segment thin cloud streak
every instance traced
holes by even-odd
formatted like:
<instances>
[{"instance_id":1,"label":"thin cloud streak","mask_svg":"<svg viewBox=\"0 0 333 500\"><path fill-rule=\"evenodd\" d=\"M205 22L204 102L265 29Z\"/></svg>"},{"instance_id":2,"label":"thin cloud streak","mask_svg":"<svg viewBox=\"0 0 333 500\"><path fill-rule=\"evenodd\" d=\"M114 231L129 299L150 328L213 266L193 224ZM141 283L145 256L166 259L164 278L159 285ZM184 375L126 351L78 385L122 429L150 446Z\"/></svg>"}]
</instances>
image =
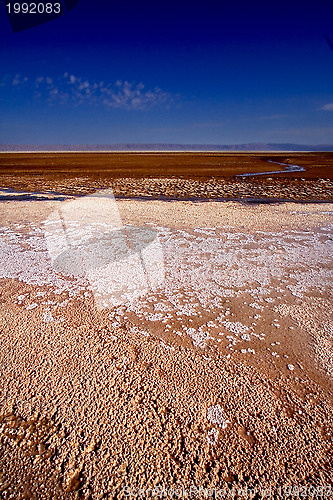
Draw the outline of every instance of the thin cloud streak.
<instances>
[{"instance_id":1,"label":"thin cloud streak","mask_svg":"<svg viewBox=\"0 0 333 500\"><path fill-rule=\"evenodd\" d=\"M328 103L326 104L320 108L320 110L331 111L333 111L333 103Z\"/></svg>"},{"instance_id":2,"label":"thin cloud streak","mask_svg":"<svg viewBox=\"0 0 333 500\"><path fill-rule=\"evenodd\" d=\"M168 107L178 98L164 91L158 87L146 90L144 84L118 80L113 84L102 82L90 82L67 72L55 79L48 76L39 76L34 79L29 79L17 73L9 82L7 77L3 79L0 86L5 86L10 85L14 88L22 87L33 92L34 97L38 99L45 98L49 104L70 104L78 106L83 104L92 105L102 105L107 108L131 110L146 110L157 106Z\"/></svg>"}]
</instances>

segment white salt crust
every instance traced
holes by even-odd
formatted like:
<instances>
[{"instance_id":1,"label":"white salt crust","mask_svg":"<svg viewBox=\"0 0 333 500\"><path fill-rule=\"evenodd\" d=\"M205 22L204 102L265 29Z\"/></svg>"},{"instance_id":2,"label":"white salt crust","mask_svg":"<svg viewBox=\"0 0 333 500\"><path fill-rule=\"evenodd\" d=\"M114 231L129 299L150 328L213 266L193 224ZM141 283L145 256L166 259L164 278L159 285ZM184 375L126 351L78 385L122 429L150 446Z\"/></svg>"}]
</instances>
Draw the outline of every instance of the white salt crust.
<instances>
[{"instance_id":1,"label":"white salt crust","mask_svg":"<svg viewBox=\"0 0 333 500\"><path fill-rule=\"evenodd\" d=\"M103 291L104 273L96 271L93 276L66 276L53 268L46 243L44 228L50 232L52 223L47 221L39 226L31 222L24 222L0 227L0 277L16 279L26 283L48 288L56 294L66 293L67 297L57 305L65 309L73 299L81 295L89 297L93 291L96 300L112 311L113 321L118 324L126 311L144 337L153 329L171 332L178 336L188 336L196 346L204 349L213 335L227 336L230 350L242 341L250 342L253 337L263 340L265 335L253 320L260 320L267 310L278 310L289 295L301 299L312 290L321 291L332 284L332 224L327 223L316 231L293 230L283 231L257 231L252 234L235 230L232 226L177 229L150 222L149 227L156 231L163 253L165 282L155 290L138 289L136 293L129 294L125 307L114 302ZM53 308L55 301L43 301L45 289L35 294L32 302L26 294L19 295L14 299L29 311L42 309L41 321L50 322L56 320ZM250 294L251 301L242 301L243 306L262 313L249 316L247 321L237 319L237 313L228 306L228 298L238 298L245 294ZM83 237L88 239L108 229L107 223L86 225ZM71 221L71 238L82 237L75 221ZM272 330L283 327L276 319L271 323ZM139 202L133 202L133 210L138 210ZM131 269L128 269L128 283L132 278ZM57 232L52 235L57 247ZM59 233L59 248L64 237ZM325 216L332 217L332 213L328 211ZM249 347L245 353L252 353ZM128 228L139 227L132 224ZM95 287L97 280L100 286Z\"/></svg>"},{"instance_id":2,"label":"white salt crust","mask_svg":"<svg viewBox=\"0 0 333 500\"><path fill-rule=\"evenodd\" d=\"M222 407L219 405L214 405L216 406L212 406L207 409L207 418L211 423L216 424L222 429L225 429L230 421L225 419Z\"/></svg>"}]
</instances>

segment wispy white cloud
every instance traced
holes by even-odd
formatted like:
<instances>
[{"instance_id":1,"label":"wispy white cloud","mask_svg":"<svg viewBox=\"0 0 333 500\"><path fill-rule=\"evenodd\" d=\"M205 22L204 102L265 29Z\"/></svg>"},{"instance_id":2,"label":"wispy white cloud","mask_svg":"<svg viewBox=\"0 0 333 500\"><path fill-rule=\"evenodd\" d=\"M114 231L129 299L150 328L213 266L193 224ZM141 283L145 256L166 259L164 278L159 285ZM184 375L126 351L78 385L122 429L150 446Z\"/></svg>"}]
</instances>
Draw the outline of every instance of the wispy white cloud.
<instances>
[{"instance_id":1,"label":"wispy white cloud","mask_svg":"<svg viewBox=\"0 0 333 500\"><path fill-rule=\"evenodd\" d=\"M114 86L106 85L108 86L103 85L94 90L100 91L103 96L103 103L107 106L113 108L117 108L134 109L138 110L163 105L163 106L171 104L172 98L170 94L161 90L158 86L151 90L145 90L145 87L143 83L136 84L126 81L122 81L118 80Z\"/></svg>"},{"instance_id":2,"label":"wispy white cloud","mask_svg":"<svg viewBox=\"0 0 333 500\"><path fill-rule=\"evenodd\" d=\"M19 74L16 74L12 80L12 85L15 86L26 83L28 80L28 78L27 77L23 77Z\"/></svg>"},{"instance_id":3,"label":"wispy white cloud","mask_svg":"<svg viewBox=\"0 0 333 500\"><path fill-rule=\"evenodd\" d=\"M322 110L329 111L333 111L333 103L329 103L324 105L319 109Z\"/></svg>"},{"instance_id":4,"label":"wispy white cloud","mask_svg":"<svg viewBox=\"0 0 333 500\"><path fill-rule=\"evenodd\" d=\"M45 98L50 104L55 103L70 103L74 105L88 104L92 105L96 105L100 104L107 108L134 110L144 110L158 106L168 107L177 97L170 94L157 87L150 89L146 89L144 84L118 80L113 84L102 81L98 82L90 82L67 72L59 77L55 78L48 76L39 76L34 79L29 79L18 74L13 77L10 83L14 88L23 85L33 91L36 98ZM6 82L2 81L2 86L9 83L7 78Z\"/></svg>"}]
</instances>

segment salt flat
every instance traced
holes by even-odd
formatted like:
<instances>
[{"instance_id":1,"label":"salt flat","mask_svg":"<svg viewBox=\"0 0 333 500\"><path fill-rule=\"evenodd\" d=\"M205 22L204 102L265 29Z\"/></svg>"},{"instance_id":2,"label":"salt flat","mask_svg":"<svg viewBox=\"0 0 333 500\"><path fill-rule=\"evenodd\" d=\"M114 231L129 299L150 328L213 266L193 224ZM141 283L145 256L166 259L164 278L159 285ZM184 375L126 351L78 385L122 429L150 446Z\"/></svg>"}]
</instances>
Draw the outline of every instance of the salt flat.
<instances>
[{"instance_id":1,"label":"salt flat","mask_svg":"<svg viewBox=\"0 0 333 500\"><path fill-rule=\"evenodd\" d=\"M233 202L147 201L117 200L117 208L126 230L156 233L163 252L164 281L117 305L106 301L103 307L97 307L94 275L65 274L53 267L45 235L45 221L66 202L50 201L10 201L0 204L1 354L2 388L0 401L3 483L14 477L9 493L29 491L41 498L75 498L77 494L101 498L120 498L125 485L143 486L230 487L277 488L289 484L324 486L330 485L330 457L332 442L332 394L333 358L331 309L333 204L279 204L248 206Z\"/></svg>"}]
</instances>

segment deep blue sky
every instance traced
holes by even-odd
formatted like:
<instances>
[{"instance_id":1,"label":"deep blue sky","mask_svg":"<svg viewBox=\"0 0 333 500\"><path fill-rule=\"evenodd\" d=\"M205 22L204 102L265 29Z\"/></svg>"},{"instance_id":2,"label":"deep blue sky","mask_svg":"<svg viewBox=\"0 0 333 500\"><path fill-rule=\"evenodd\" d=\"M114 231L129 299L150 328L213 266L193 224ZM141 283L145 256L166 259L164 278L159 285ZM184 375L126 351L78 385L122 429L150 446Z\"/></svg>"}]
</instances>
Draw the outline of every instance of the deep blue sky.
<instances>
[{"instance_id":1,"label":"deep blue sky","mask_svg":"<svg viewBox=\"0 0 333 500\"><path fill-rule=\"evenodd\" d=\"M43 25L16 33L12 32L3 2L0 6L0 143L71 144L95 144L143 142L234 144L252 142L290 142L306 144L333 144L333 51L323 37L326 33L333 42L333 0L228 1L206 0L201 3L159 0L145 1L79 0L77 6L63 16Z\"/></svg>"}]
</instances>

